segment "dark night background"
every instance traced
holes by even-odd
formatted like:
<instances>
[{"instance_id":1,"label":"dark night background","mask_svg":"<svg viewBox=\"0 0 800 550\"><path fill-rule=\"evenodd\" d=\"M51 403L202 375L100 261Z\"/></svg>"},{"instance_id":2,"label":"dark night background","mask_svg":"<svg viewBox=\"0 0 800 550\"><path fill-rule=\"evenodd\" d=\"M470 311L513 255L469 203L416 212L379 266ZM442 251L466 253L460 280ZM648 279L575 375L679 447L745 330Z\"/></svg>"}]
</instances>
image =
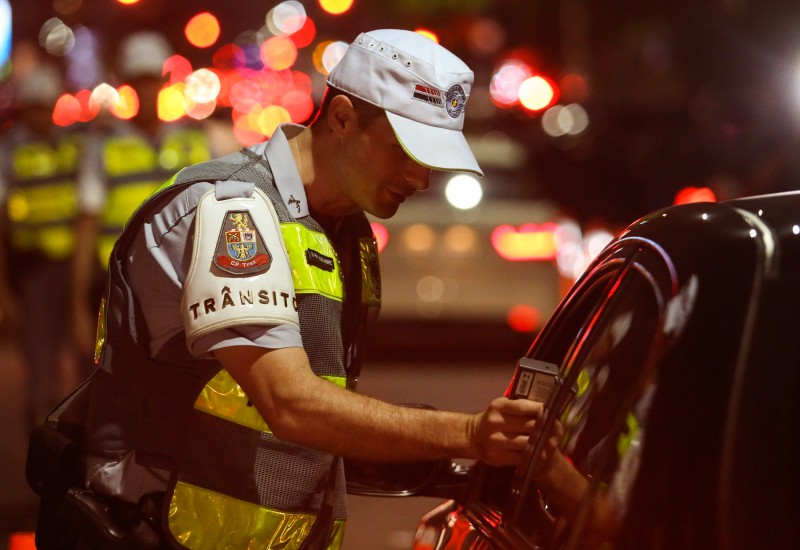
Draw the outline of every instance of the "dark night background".
<instances>
[{"instance_id":1,"label":"dark night background","mask_svg":"<svg viewBox=\"0 0 800 550\"><path fill-rule=\"evenodd\" d=\"M494 110L492 116L467 120L467 130L473 135L499 128L519 141L529 152L525 168L493 177L487 195L554 200L566 212L584 223L597 218L623 225L650 211L671 204L678 189L687 186L710 186L719 199L796 188L798 166L795 153L800 102L796 73L800 64L800 3L795 1L722 0L685 2L654 2L579 0L407 0L403 2L356 0L351 10L340 16L325 15L314 1L303 2L317 26L317 39L351 40L361 30L390 27L411 28L423 26L439 33L440 41L475 69L477 85L487 86L494 66L510 51L523 51L541 72L556 79L575 69L587 77L589 94L583 103L590 117L590 128L578 137L553 139L542 131L538 116L523 114L520 109ZM80 23L98 31L110 57L120 37L139 28L156 28L168 36L179 52L199 64L208 63L209 50L191 50L182 36L183 26L190 16L207 9L219 17L223 31L218 44L233 41L242 31L260 28L265 12L277 3L252 0L212 1L142 0L133 6L122 6L111 0L86 0L74 14L61 17L68 24ZM15 16L14 39L35 38L43 22L54 15L51 1L11 1ZM475 51L468 38L475 21L488 18L501 25L506 35L501 52L486 56ZM570 102L569 90L562 90L561 103Z\"/></svg>"}]
</instances>

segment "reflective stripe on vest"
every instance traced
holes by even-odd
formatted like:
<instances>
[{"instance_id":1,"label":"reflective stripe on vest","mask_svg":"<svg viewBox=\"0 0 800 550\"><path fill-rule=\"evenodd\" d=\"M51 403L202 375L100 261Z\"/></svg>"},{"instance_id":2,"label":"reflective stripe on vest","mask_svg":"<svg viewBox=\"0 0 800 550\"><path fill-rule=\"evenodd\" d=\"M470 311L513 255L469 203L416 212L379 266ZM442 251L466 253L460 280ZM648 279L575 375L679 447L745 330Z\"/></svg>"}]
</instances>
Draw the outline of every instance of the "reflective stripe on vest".
<instances>
[{"instance_id":1,"label":"reflective stripe on vest","mask_svg":"<svg viewBox=\"0 0 800 550\"><path fill-rule=\"evenodd\" d=\"M287 513L263 507L185 483L179 482L175 487L168 514L169 529L177 541L186 547L195 550L216 550L220 548L253 548L268 550L299 550L316 518L313 514ZM346 522L338 520L334 524L328 550L340 549ZM214 531L213 537L207 537L208 517L219 518L220 529Z\"/></svg>"},{"instance_id":2,"label":"reflective stripe on vest","mask_svg":"<svg viewBox=\"0 0 800 550\"><path fill-rule=\"evenodd\" d=\"M12 175L7 204L7 211L10 224L9 233L12 248L19 251L32 252L37 251L52 259L58 260L66 258L73 252L75 244L74 222L77 215L77 197L74 180L77 163L78 148L74 140L66 138L53 145L44 142L25 144L15 147L12 162Z\"/></svg>"},{"instance_id":3,"label":"reflective stripe on vest","mask_svg":"<svg viewBox=\"0 0 800 550\"><path fill-rule=\"evenodd\" d=\"M194 550L224 547L280 549L292 550L300 547L316 518L315 514L288 512L266 507L178 480L170 500L169 527L172 536L183 545ZM292 270L296 294L317 294L339 302L343 301L344 291L338 257L326 235L296 223L281 223L281 229ZM202 389L194 404L194 409L258 432L272 433L270 429L242 389L225 369L221 369ZM329 548L335 550L340 547L344 531L345 520L336 520ZM316 375L343 388L347 386L346 376ZM217 518L213 523L203 520L209 517Z\"/></svg>"},{"instance_id":4,"label":"reflective stripe on vest","mask_svg":"<svg viewBox=\"0 0 800 550\"><path fill-rule=\"evenodd\" d=\"M158 150L144 138L138 135L110 137L103 147L103 160L105 172L108 178L108 193L101 217L102 231L98 238L97 251L99 263L105 268L116 240L130 217L145 200L161 187L165 179L182 167L208 160L211 156L206 136L203 131L196 129L179 129L171 131L163 140Z\"/></svg>"},{"instance_id":5,"label":"reflective stripe on vest","mask_svg":"<svg viewBox=\"0 0 800 550\"><path fill-rule=\"evenodd\" d=\"M194 405L195 409L202 411L257 431L271 433L270 429L242 389L226 370L222 369L202 390ZM340 387L345 388L347 383L346 377L342 377L321 375L320 377L331 382Z\"/></svg>"},{"instance_id":6,"label":"reflective stripe on vest","mask_svg":"<svg viewBox=\"0 0 800 550\"><path fill-rule=\"evenodd\" d=\"M281 223L281 229L292 269L294 287L297 294L316 293L341 302L344 297L344 292L339 264L334 248L324 233L317 232L297 223Z\"/></svg>"}]
</instances>

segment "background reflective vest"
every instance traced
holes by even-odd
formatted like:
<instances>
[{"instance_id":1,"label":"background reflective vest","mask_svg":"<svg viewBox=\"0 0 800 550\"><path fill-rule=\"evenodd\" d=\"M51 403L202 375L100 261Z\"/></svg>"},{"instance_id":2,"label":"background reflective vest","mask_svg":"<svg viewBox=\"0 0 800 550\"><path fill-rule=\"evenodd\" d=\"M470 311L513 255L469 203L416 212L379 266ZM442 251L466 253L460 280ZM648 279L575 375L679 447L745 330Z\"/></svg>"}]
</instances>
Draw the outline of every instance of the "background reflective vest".
<instances>
[{"instance_id":1,"label":"background reflective vest","mask_svg":"<svg viewBox=\"0 0 800 550\"><path fill-rule=\"evenodd\" d=\"M39 254L50 260L64 260L72 254L75 246L74 224L77 214L76 176L80 149L80 135L75 133L61 135L51 140L19 140L16 144L13 135L10 155L5 168L8 186L7 211L11 249L16 252Z\"/></svg>"},{"instance_id":2,"label":"background reflective vest","mask_svg":"<svg viewBox=\"0 0 800 550\"><path fill-rule=\"evenodd\" d=\"M113 134L105 140L102 153L103 168L106 179L107 194L100 221L101 229L98 238L97 251L100 264L105 269L113 246L130 216L147 197L180 168L211 159L211 154L207 136L201 128L169 126L156 144L140 131L117 135Z\"/></svg>"}]
</instances>

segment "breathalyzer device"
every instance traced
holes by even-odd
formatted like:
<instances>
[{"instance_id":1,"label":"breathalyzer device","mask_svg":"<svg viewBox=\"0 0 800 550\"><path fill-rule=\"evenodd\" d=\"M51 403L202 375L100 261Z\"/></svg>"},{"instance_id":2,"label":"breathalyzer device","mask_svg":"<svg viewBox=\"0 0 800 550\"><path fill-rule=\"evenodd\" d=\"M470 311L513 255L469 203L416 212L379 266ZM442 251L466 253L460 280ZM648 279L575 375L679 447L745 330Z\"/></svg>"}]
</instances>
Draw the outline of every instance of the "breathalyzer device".
<instances>
[{"instance_id":1,"label":"breathalyzer device","mask_svg":"<svg viewBox=\"0 0 800 550\"><path fill-rule=\"evenodd\" d=\"M526 399L547 404L560 385L559 370L558 365L522 356L518 361L512 382L512 397Z\"/></svg>"}]
</instances>

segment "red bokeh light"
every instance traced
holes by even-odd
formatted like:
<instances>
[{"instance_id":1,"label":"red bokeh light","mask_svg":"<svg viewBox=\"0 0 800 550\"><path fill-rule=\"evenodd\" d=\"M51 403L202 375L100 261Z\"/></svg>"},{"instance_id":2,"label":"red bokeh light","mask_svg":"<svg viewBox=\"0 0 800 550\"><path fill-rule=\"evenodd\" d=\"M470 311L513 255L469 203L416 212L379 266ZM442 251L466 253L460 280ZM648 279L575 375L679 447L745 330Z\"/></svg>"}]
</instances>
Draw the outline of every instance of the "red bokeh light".
<instances>
[{"instance_id":1,"label":"red bokeh light","mask_svg":"<svg viewBox=\"0 0 800 550\"><path fill-rule=\"evenodd\" d=\"M507 323L513 331L525 333L531 333L540 327L541 319L541 314L534 306L520 304L510 308L507 314Z\"/></svg>"},{"instance_id":2,"label":"red bokeh light","mask_svg":"<svg viewBox=\"0 0 800 550\"><path fill-rule=\"evenodd\" d=\"M193 71L192 66L189 60L181 55L175 54L165 60L163 64L162 71L163 75L170 74L169 84L174 84L180 82L184 82L186 79Z\"/></svg>"},{"instance_id":3,"label":"red bokeh light","mask_svg":"<svg viewBox=\"0 0 800 550\"><path fill-rule=\"evenodd\" d=\"M370 224L377 243L378 253L382 252L385 248L388 242L389 238L389 233L387 228L383 225L377 222L371 222Z\"/></svg>"},{"instance_id":4,"label":"red bokeh light","mask_svg":"<svg viewBox=\"0 0 800 550\"><path fill-rule=\"evenodd\" d=\"M707 187L697 187L687 186L678 191L675 197L674 201L674 205L698 202L716 202L717 199L713 191Z\"/></svg>"},{"instance_id":5,"label":"red bokeh light","mask_svg":"<svg viewBox=\"0 0 800 550\"><path fill-rule=\"evenodd\" d=\"M54 123L59 126L68 126L78 121L81 113L81 107L77 98L70 94L63 94L58 99L54 107L52 118Z\"/></svg>"},{"instance_id":6,"label":"red bokeh light","mask_svg":"<svg viewBox=\"0 0 800 550\"><path fill-rule=\"evenodd\" d=\"M313 21L310 17L306 17L304 24L300 29L291 35L289 37L298 49L305 47L311 44L316 36L316 27Z\"/></svg>"}]
</instances>

